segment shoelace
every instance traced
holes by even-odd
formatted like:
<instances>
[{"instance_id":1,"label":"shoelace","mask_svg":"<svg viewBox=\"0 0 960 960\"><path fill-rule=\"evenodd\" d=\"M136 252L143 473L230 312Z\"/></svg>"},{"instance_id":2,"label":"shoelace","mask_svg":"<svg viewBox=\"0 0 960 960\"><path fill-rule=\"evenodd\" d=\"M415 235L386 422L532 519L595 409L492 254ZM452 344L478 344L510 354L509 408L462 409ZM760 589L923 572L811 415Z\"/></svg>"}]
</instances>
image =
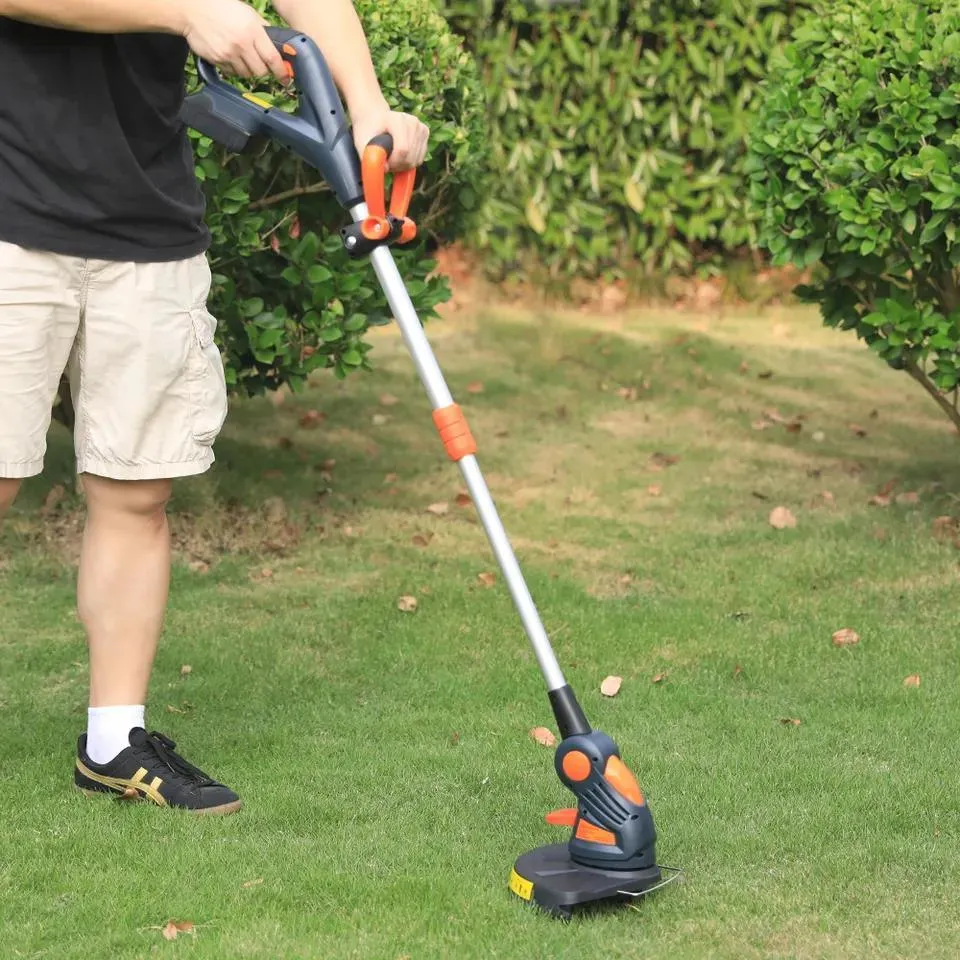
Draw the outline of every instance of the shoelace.
<instances>
[{"instance_id":1,"label":"shoelace","mask_svg":"<svg viewBox=\"0 0 960 960\"><path fill-rule=\"evenodd\" d=\"M146 744L150 746L157 755L159 760L175 773L199 785L213 784L215 781L204 772L191 764L175 752L176 743L158 731L152 731L147 734Z\"/></svg>"}]
</instances>

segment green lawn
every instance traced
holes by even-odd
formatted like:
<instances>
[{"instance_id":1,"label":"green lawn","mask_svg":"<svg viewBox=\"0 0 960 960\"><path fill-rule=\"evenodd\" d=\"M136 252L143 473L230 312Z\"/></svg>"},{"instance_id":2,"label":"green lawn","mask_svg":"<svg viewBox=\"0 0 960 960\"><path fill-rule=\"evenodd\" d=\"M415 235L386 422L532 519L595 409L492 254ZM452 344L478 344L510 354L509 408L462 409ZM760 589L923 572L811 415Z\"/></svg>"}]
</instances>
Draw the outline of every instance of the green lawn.
<instances>
[{"instance_id":1,"label":"green lawn","mask_svg":"<svg viewBox=\"0 0 960 960\"><path fill-rule=\"evenodd\" d=\"M459 473L441 454L421 392L394 330L378 336L376 376L320 380L307 396L236 407L213 473L180 488L173 513L180 558L149 709L151 722L244 795L246 810L231 819L206 819L82 798L70 786L73 743L85 720L85 650L72 605L78 505L71 493L40 517L49 488L71 482L68 438L54 436L46 479L30 487L0 538L0 955L4 958L651 958L956 958L960 953L960 815L957 737L960 730L960 550L931 534L936 517L960 514L960 444L928 398L845 336L821 329L812 313L785 310L709 317L649 310L613 318L503 310L431 324L430 334L481 445L481 459L567 673L592 721L615 737L646 792L657 821L661 862L684 866L686 878L634 909L562 924L537 914L507 893L508 870L519 852L563 836L542 814L567 802L548 751L527 736L533 726L553 723L536 666L502 585L477 581L493 564L469 506L458 505ZM193 921L196 931L167 943L159 930L169 919ZM773 530L767 516L778 505L793 511L796 529ZM608 673L625 678L617 698L602 698L598 685ZM858 631L860 644L838 649L830 639L842 627ZM801 424L754 429L766 412ZM868 504L892 480L900 502ZM396 609L401 594L419 599L414 615ZM299 422L313 408L326 416L310 428ZM443 500L450 510L439 517L425 508Z\"/></svg>"}]
</instances>

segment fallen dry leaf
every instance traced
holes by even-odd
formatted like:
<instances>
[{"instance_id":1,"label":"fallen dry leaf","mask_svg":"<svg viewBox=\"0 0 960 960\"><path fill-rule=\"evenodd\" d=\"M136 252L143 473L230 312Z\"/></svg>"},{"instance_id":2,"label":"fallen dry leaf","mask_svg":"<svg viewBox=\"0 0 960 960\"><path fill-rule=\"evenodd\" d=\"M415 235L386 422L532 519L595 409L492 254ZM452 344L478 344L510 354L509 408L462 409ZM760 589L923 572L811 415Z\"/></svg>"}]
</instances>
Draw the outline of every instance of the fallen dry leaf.
<instances>
[{"instance_id":1,"label":"fallen dry leaf","mask_svg":"<svg viewBox=\"0 0 960 960\"><path fill-rule=\"evenodd\" d=\"M187 933L192 934L194 931L194 924L189 921L169 921L161 930L162 937L169 941L175 940L181 933Z\"/></svg>"},{"instance_id":2,"label":"fallen dry leaf","mask_svg":"<svg viewBox=\"0 0 960 960\"><path fill-rule=\"evenodd\" d=\"M371 417L371 421L374 426L383 426L388 422L389 418L382 414L375 414Z\"/></svg>"},{"instance_id":3,"label":"fallen dry leaf","mask_svg":"<svg viewBox=\"0 0 960 960\"><path fill-rule=\"evenodd\" d=\"M773 370L766 370L758 373L757 375L759 379L765 379L763 380L769 379L773 377Z\"/></svg>"},{"instance_id":4,"label":"fallen dry leaf","mask_svg":"<svg viewBox=\"0 0 960 960\"><path fill-rule=\"evenodd\" d=\"M834 646L842 647L854 645L860 643L860 638L856 631L849 628L844 628L835 632L832 636L832 642Z\"/></svg>"},{"instance_id":5,"label":"fallen dry leaf","mask_svg":"<svg viewBox=\"0 0 960 960\"><path fill-rule=\"evenodd\" d=\"M868 505L883 507L888 507L891 503L891 497L888 495L876 494L867 501Z\"/></svg>"},{"instance_id":6,"label":"fallen dry leaf","mask_svg":"<svg viewBox=\"0 0 960 960\"><path fill-rule=\"evenodd\" d=\"M779 722L784 725L789 725L798 726L801 724L801 720L799 718L779 717Z\"/></svg>"},{"instance_id":7,"label":"fallen dry leaf","mask_svg":"<svg viewBox=\"0 0 960 960\"><path fill-rule=\"evenodd\" d=\"M952 539L958 533L960 533L960 520L948 515L944 515L936 518L932 524L932 531L934 538L940 541L944 541Z\"/></svg>"},{"instance_id":8,"label":"fallen dry leaf","mask_svg":"<svg viewBox=\"0 0 960 960\"><path fill-rule=\"evenodd\" d=\"M204 573L208 572L210 568L209 564L205 561L196 559L189 562L188 566L191 571L199 573Z\"/></svg>"},{"instance_id":9,"label":"fallen dry leaf","mask_svg":"<svg viewBox=\"0 0 960 960\"><path fill-rule=\"evenodd\" d=\"M166 705L166 711L172 714L184 714L186 711L183 710L170 704Z\"/></svg>"},{"instance_id":10,"label":"fallen dry leaf","mask_svg":"<svg viewBox=\"0 0 960 960\"><path fill-rule=\"evenodd\" d=\"M433 533L427 533L425 534L417 534L412 537L412 544L422 547L427 547L433 538Z\"/></svg>"},{"instance_id":11,"label":"fallen dry leaf","mask_svg":"<svg viewBox=\"0 0 960 960\"><path fill-rule=\"evenodd\" d=\"M426 509L428 512L437 516L442 516L448 513L449 509L449 505L446 501L430 504Z\"/></svg>"},{"instance_id":12,"label":"fallen dry leaf","mask_svg":"<svg viewBox=\"0 0 960 960\"><path fill-rule=\"evenodd\" d=\"M797 524L797 520L791 511L787 507L779 506L773 509L769 516L769 522L772 527L779 530L796 528Z\"/></svg>"},{"instance_id":13,"label":"fallen dry leaf","mask_svg":"<svg viewBox=\"0 0 960 960\"><path fill-rule=\"evenodd\" d=\"M622 685L622 678L614 675L610 675L603 680L600 686L600 692L607 697L615 697L619 692Z\"/></svg>"},{"instance_id":14,"label":"fallen dry leaf","mask_svg":"<svg viewBox=\"0 0 960 960\"><path fill-rule=\"evenodd\" d=\"M906 677L903 682L903 685L908 688L918 688L922 682L919 674L913 674Z\"/></svg>"},{"instance_id":15,"label":"fallen dry leaf","mask_svg":"<svg viewBox=\"0 0 960 960\"><path fill-rule=\"evenodd\" d=\"M192 673L192 666L188 664L181 665L180 672L181 676L186 676Z\"/></svg>"},{"instance_id":16,"label":"fallen dry leaf","mask_svg":"<svg viewBox=\"0 0 960 960\"><path fill-rule=\"evenodd\" d=\"M668 455L660 452L656 452L651 455L650 459L649 468L656 471L659 471L674 465L679 462L680 457L675 455Z\"/></svg>"},{"instance_id":17,"label":"fallen dry leaf","mask_svg":"<svg viewBox=\"0 0 960 960\"><path fill-rule=\"evenodd\" d=\"M860 438L865 438L867 435L867 431L861 426L852 422L849 426L850 431L856 436Z\"/></svg>"},{"instance_id":18,"label":"fallen dry leaf","mask_svg":"<svg viewBox=\"0 0 960 960\"><path fill-rule=\"evenodd\" d=\"M389 407L399 403L399 399L395 396L389 393L385 393L380 396L379 401L381 405Z\"/></svg>"},{"instance_id":19,"label":"fallen dry leaf","mask_svg":"<svg viewBox=\"0 0 960 960\"><path fill-rule=\"evenodd\" d=\"M663 683L669 675L667 671L663 671L655 675L654 676L651 681L652 683L657 684Z\"/></svg>"},{"instance_id":20,"label":"fallen dry leaf","mask_svg":"<svg viewBox=\"0 0 960 960\"><path fill-rule=\"evenodd\" d=\"M44 516L49 515L57 506L63 498L65 494L65 487L61 484L56 484L50 490L46 496L40 513Z\"/></svg>"},{"instance_id":21,"label":"fallen dry leaf","mask_svg":"<svg viewBox=\"0 0 960 960\"><path fill-rule=\"evenodd\" d=\"M632 387L621 387L616 391L618 396L625 400L630 401L636 400L638 396L638 392L636 387L630 386Z\"/></svg>"},{"instance_id":22,"label":"fallen dry leaf","mask_svg":"<svg viewBox=\"0 0 960 960\"><path fill-rule=\"evenodd\" d=\"M647 494L652 497L660 497L662 494L662 485L650 485L647 489Z\"/></svg>"},{"instance_id":23,"label":"fallen dry leaf","mask_svg":"<svg viewBox=\"0 0 960 960\"><path fill-rule=\"evenodd\" d=\"M450 737L450 744L454 746L459 744L461 736L459 732L453 732Z\"/></svg>"},{"instance_id":24,"label":"fallen dry leaf","mask_svg":"<svg viewBox=\"0 0 960 960\"><path fill-rule=\"evenodd\" d=\"M633 577L630 573L625 573L620 576L618 581L621 586L626 586L630 585L633 581Z\"/></svg>"},{"instance_id":25,"label":"fallen dry leaf","mask_svg":"<svg viewBox=\"0 0 960 960\"><path fill-rule=\"evenodd\" d=\"M398 475L395 473L387 473L384 478L384 484L391 484L395 483L398 479Z\"/></svg>"},{"instance_id":26,"label":"fallen dry leaf","mask_svg":"<svg viewBox=\"0 0 960 960\"><path fill-rule=\"evenodd\" d=\"M745 361L741 361L739 368L739 374L744 375L749 372L749 364Z\"/></svg>"},{"instance_id":27,"label":"fallen dry leaf","mask_svg":"<svg viewBox=\"0 0 960 960\"><path fill-rule=\"evenodd\" d=\"M544 746L549 747L556 745L556 737L547 727L535 727L529 731L531 737L538 743Z\"/></svg>"},{"instance_id":28,"label":"fallen dry leaf","mask_svg":"<svg viewBox=\"0 0 960 960\"><path fill-rule=\"evenodd\" d=\"M785 424L785 428L787 432L796 434L802 432L802 423L798 420L792 420Z\"/></svg>"},{"instance_id":29,"label":"fallen dry leaf","mask_svg":"<svg viewBox=\"0 0 960 960\"><path fill-rule=\"evenodd\" d=\"M260 885L264 883L264 878L257 878L244 882L242 885L243 888L251 888Z\"/></svg>"},{"instance_id":30,"label":"fallen dry leaf","mask_svg":"<svg viewBox=\"0 0 960 960\"><path fill-rule=\"evenodd\" d=\"M315 427L325 419L325 414L313 409L303 414L299 420L299 425L306 429Z\"/></svg>"},{"instance_id":31,"label":"fallen dry leaf","mask_svg":"<svg viewBox=\"0 0 960 960\"><path fill-rule=\"evenodd\" d=\"M336 465L337 461L335 460L337 459L329 458L324 460L321 464L321 469L328 471L332 471Z\"/></svg>"},{"instance_id":32,"label":"fallen dry leaf","mask_svg":"<svg viewBox=\"0 0 960 960\"><path fill-rule=\"evenodd\" d=\"M741 665L737 664L734 669L733 676L735 679L740 677L743 672Z\"/></svg>"},{"instance_id":33,"label":"fallen dry leaf","mask_svg":"<svg viewBox=\"0 0 960 960\"><path fill-rule=\"evenodd\" d=\"M772 428L774 425L771 421L764 419L760 419L753 422L751 425L754 430L760 431Z\"/></svg>"},{"instance_id":34,"label":"fallen dry leaf","mask_svg":"<svg viewBox=\"0 0 960 960\"><path fill-rule=\"evenodd\" d=\"M915 491L907 491L896 495L896 502L899 504L917 504L919 501L919 493Z\"/></svg>"},{"instance_id":35,"label":"fallen dry leaf","mask_svg":"<svg viewBox=\"0 0 960 960\"><path fill-rule=\"evenodd\" d=\"M468 493L464 492L461 492L456 495L455 502L458 507L465 507L472 504L472 499Z\"/></svg>"},{"instance_id":36,"label":"fallen dry leaf","mask_svg":"<svg viewBox=\"0 0 960 960\"><path fill-rule=\"evenodd\" d=\"M415 597L408 595L402 595L397 602L397 608L402 612L409 613L416 612L418 605L418 603Z\"/></svg>"},{"instance_id":37,"label":"fallen dry leaf","mask_svg":"<svg viewBox=\"0 0 960 960\"><path fill-rule=\"evenodd\" d=\"M467 392L473 394L480 394L484 392L484 383L479 381L475 381L468 384L466 388Z\"/></svg>"},{"instance_id":38,"label":"fallen dry leaf","mask_svg":"<svg viewBox=\"0 0 960 960\"><path fill-rule=\"evenodd\" d=\"M491 572L482 572L476 576L479 582L486 587L492 587L496 582L496 574Z\"/></svg>"}]
</instances>

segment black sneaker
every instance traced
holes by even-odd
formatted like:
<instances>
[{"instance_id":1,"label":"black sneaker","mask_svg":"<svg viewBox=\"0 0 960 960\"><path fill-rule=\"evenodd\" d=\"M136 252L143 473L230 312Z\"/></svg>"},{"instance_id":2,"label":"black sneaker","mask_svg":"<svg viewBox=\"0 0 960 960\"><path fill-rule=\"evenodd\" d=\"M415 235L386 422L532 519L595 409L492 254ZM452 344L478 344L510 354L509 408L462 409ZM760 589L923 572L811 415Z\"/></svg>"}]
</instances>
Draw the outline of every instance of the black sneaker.
<instances>
[{"instance_id":1,"label":"black sneaker","mask_svg":"<svg viewBox=\"0 0 960 960\"><path fill-rule=\"evenodd\" d=\"M243 803L236 793L187 762L175 752L176 743L158 732L147 733L143 728L135 728L129 735L130 746L121 751L113 760L105 764L95 764L86 754L86 733L79 738L75 771L75 785L86 794L102 793L113 794L125 800L148 800L158 805L186 809L196 813L227 814L239 810Z\"/></svg>"}]
</instances>

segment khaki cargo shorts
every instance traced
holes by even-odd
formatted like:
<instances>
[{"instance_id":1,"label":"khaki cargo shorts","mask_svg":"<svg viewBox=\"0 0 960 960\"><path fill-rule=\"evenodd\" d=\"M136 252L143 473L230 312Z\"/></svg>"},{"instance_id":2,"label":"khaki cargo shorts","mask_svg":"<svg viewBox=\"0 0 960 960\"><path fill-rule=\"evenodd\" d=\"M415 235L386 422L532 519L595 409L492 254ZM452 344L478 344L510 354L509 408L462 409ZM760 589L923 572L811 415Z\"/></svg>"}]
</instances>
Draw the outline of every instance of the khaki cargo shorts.
<instances>
[{"instance_id":1,"label":"khaki cargo shorts","mask_svg":"<svg viewBox=\"0 0 960 960\"><path fill-rule=\"evenodd\" d=\"M206 256L165 263L125 263L83 259L30 250L0 241L0 478L26 478L42 472L53 402L63 373L68 370L76 416L74 439L78 472L121 480L173 478L202 473L214 462L212 447L228 412L223 362L213 339L217 323L205 307L212 280Z\"/></svg>"}]
</instances>

